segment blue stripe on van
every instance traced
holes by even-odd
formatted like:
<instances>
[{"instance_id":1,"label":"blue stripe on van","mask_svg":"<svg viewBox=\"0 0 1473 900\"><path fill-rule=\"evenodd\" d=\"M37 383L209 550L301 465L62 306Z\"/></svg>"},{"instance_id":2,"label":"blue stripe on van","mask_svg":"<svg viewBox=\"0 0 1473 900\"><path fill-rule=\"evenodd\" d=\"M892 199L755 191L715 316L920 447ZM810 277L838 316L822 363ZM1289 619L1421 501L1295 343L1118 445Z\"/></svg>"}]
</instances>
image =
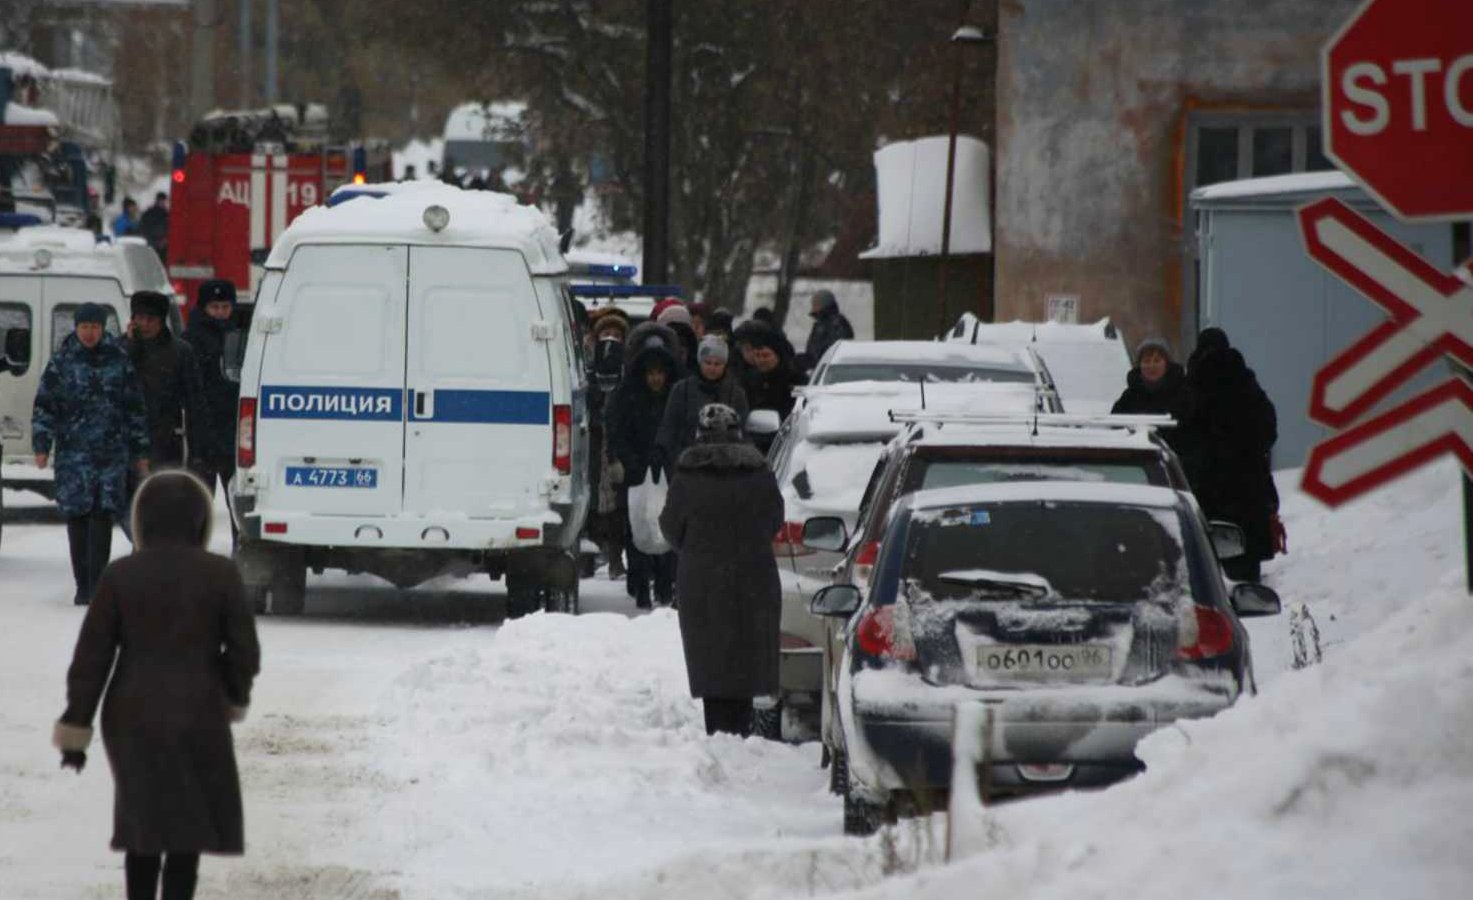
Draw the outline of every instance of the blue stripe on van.
<instances>
[{"instance_id":1,"label":"blue stripe on van","mask_svg":"<svg viewBox=\"0 0 1473 900\"><path fill-rule=\"evenodd\" d=\"M262 418L403 422L403 392L395 388L367 388L324 386L262 386L259 414Z\"/></svg>"},{"instance_id":2,"label":"blue stripe on van","mask_svg":"<svg viewBox=\"0 0 1473 900\"><path fill-rule=\"evenodd\" d=\"M494 424L549 425L551 419L549 392L524 391L436 389L433 398L433 416L415 416L411 405L411 419L418 422Z\"/></svg>"}]
</instances>

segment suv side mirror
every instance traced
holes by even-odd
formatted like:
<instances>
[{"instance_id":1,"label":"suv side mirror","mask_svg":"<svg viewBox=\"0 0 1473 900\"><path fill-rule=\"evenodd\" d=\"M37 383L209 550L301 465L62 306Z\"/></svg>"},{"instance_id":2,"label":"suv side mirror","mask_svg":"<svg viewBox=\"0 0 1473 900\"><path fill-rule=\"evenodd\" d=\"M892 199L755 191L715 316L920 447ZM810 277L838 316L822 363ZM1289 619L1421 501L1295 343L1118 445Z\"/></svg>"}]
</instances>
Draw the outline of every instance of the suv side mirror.
<instances>
[{"instance_id":1,"label":"suv side mirror","mask_svg":"<svg viewBox=\"0 0 1473 900\"><path fill-rule=\"evenodd\" d=\"M240 380L246 341L246 334L242 331L232 331L226 335L223 342L222 353L220 361L221 376L230 382L239 383Z\"/></svg>"},{"instance_id":2,"label":"suv side mirror","mask_svg":"<svg viewBox=\"0 0 1473 900\"><path fill-rule=\"evenodd\" d=\"M9 329L5 332L4 345L0 353L6 364L7 369L18 376L27 372L31 359L31 329L18 327Z\"/></svg>"},{"instance_id":3,"label":"suv side mirror","mask_svg":"<svg viewBox=\"0 0 1473 900\"><path fill-rule=\"evenodd\" d=\"M1209 525L1209 535L1216 555L1220 560L1231 559L1243 556L1246 552L1246 537L1241 528L1233 523L1221 521L1211 521Z\"/></svg>"},{"instance_id":4,"label":"suv side mirror","mask_svg":"<svg viewBox=\"0 0 1473 900\"><path fill-rule=\"evenodd\" d=\"M830 585L819 590L810 601L809 609L812 614L823 617L848 618L859 608L861 596L858 588L852 585Z\"/></svg>"},{"instance_id":5,"label":"suv side mirror","mask_svg":"<svg viewBox=\"0 0 1473 900\"><path fill-rule=\"evenodd\" d=\"M759 409L751 412L748 417L745 427L748 435L774 435L780 430L782 423L780 415L774 410Z\"/></svg>"},{"instance_id":6,"label":"suv side mirror","mask_svg":"<svg viewBox=\"0 0 1473 900\"><path fill-rule=\"evenodd\" d=\"M1236 613L1241 617L1250 617L1276 615L1282 611L1281 599L1273 589L1261 584L1244 582L1237 584L1231 592L1230 601Z\"/></svg>"},{"instance_id":7,"label":"suv side mirror","mask_svg":"<svg viewBox=\"0 0 1473 900\"><path fill-rule=\"evenodd\" d=\"M800 540L803 546L815 550L834 552L843 551L848 539L847 529L843 520L837 517L815 517L804 522Z\"/></svg>"}]
</instances>

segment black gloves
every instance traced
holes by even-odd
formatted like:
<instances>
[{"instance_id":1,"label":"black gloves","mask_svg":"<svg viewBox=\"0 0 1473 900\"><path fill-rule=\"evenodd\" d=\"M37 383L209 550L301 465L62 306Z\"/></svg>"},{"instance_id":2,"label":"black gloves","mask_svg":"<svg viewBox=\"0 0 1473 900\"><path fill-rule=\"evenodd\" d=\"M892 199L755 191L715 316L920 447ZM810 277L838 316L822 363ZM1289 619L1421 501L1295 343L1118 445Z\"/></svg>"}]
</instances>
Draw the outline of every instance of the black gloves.
<instances>
[{"instance_id":1,"label":"black gloves","mask_svg":"<svg viewBox=\"0 0 1473 900\"><path fill-rule=\"evenodd\" d=\"M85 751L62 751L61 767L74 769L79 775L85 767L87 758Z\"/></svg>"}]
</instances>

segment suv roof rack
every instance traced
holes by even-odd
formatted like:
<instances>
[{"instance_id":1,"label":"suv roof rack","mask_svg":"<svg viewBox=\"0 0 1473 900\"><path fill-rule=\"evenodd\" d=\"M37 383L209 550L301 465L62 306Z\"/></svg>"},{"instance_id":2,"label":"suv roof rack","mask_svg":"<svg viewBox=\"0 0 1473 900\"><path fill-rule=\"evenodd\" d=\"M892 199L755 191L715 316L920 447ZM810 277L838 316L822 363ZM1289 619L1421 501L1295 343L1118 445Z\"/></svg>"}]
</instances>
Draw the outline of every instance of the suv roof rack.
<instances>
[{"instance_id":1,"label":"suv roof rack","mask_svg":"<svg viewBox=\"0 0 1473 900\"><path fill-rule=\"evenodd\" d=\"M1170 415L1096 415L1042 412L1035 414L1009 413L970 413L950 411L890 410L891 422L906 424L922 423L974 425L1019 425L1035 429L1042 426L1088 428L1109 428L1127 430L1151 430L1175 426L1177 422Z\"/></svg>"}]
</instances>

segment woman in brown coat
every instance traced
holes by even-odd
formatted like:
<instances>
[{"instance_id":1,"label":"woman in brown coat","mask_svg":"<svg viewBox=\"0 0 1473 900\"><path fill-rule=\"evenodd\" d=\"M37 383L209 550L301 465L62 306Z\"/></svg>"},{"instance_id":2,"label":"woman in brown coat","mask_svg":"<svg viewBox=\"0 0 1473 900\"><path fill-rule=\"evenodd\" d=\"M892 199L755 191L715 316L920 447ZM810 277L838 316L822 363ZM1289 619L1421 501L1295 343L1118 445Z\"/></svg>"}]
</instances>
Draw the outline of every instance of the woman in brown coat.
<instances>
[{"instance_id":1,"label":"woman in brown coat","mask_svg":"<svg viewBox=\"0 0 1473 900\"><path fill-rule=\"evenodd\" d=\"M164 900L186 900L193 896L200 853L237 854L244 852L242 804L230 725L243 719L259 664L259 649L252 612L244 600L241 580L233 561L207 552L212 504L205 486L186 472L170 471L152 476L139 488L133 506L135 553L111 564L102 575L81 630L68 676L68 706L55 728L54 743L63 753L62 765L82 770L96 710L101 702L103 740L115 782L113 849L125 851L128 900L156 898L162 869Z\"/></svg>"},{"instance_id":2,"label":"woman in brown coat","mask_svg":"<svg viewBox=\"0 0 1473 900\"><path fill-rule=\"evenodd\" d=\"M703 700L707 732L750 733L754 698L777 693L779 676L781 589L772 542L783 522L784 504L774 477L761 454L741 437L739 413L726 405L710 404L700 410L697 443L684 452L677 463L659 525L678 555L677 590L679 622L691 694Z\"/></svg>"}]
</instances>

